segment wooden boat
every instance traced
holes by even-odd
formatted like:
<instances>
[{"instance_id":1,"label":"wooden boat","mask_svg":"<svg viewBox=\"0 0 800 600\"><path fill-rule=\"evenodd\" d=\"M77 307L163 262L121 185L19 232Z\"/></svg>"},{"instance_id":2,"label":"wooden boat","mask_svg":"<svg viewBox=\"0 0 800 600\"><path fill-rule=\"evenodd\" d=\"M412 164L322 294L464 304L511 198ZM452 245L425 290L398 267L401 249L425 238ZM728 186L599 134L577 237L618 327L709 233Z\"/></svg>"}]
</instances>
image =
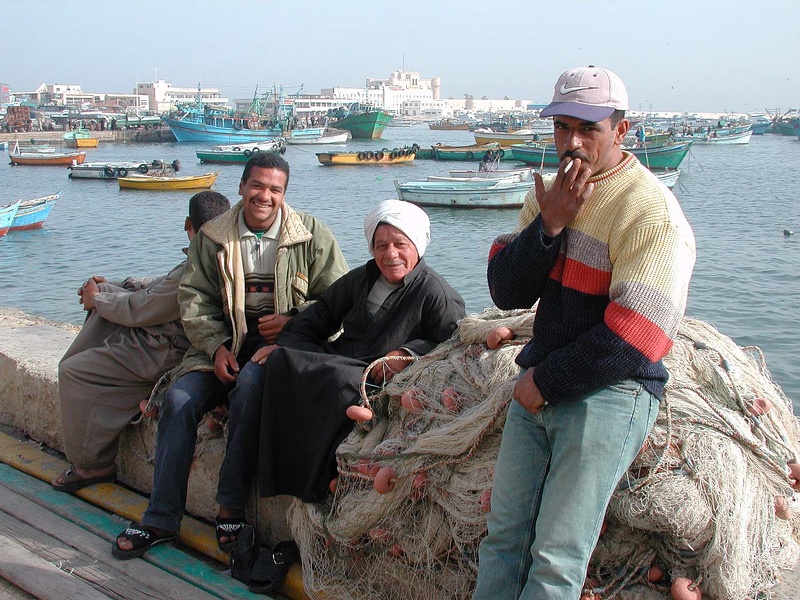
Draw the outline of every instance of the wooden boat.
<instances>
[{"instance_id":1,"label":"wooden boat","mask_svg":"<svg viewBox=\"0 0 800 600\"><path fill-rule=\"evenodd\" d=\"M20 151L18 142L8 156L12 165L19 165L60 166L76 164L81 164L85 161L86 155L85 151L68 152L42 151Z\"/></svg>"},{"instance_id":2,"label":"wooden boat","mask_svg":"<svg viewBox=\"0 0 800 600\"><path fill-rule=\"evenodd\" d=\"M511 158L511 153L506 151L496 142L492 142L487 144L462 146L448 146L441 144L432 145L433 155L436 160L453 161L467 161L482 160L488 151L494 151L500 160Z\"/></svg>"},{"instance_id":3,"label":"wooden boat","mask_svg":"<svg viewBox=\"0 0 800 600\"><path fill-rule=\"evenodd\" d=\"M282 138L276 138L259 142L228 145L222 145L214 146L210 149L200 149L196 150L196 155L202 163L217 163L221 164L234 163L246 163L254 153L264 152L278 154L284 154L286 150L286 141Z\"/></svg>"},{"instance_id":4,"label":"wooden boat","mask_svg":"<svg viewBox=\"0 0 800 600\"><path fill-rule=\"evenodd\" d=\"M475 178L490 179L501 179L510 176L516 176L522 181L532 179L532 166L512 169L499 169L487 171L469 170L463 170L453 169L449 170L449 174L453 177L469 179Z\"/></svg>"},{"instance_id":5,"label":"wooden boat","mask_svg":"<svg viewBox=\"0 0 800 600\"><path fill-rule=\"evenodd\" d=\"M701 145L741 145L748 144L753 133L750 129L746 131L735 133L728 133L721 135L716 131L712 131L712 134L699 137L695 136L693 139L694 143Z\"/></svg>"},{"instance_id":6,"label":"wooden boat","mask_svg":"<svg viewBox=\"0 0 800 600\"><path fill-rule=\"evenodd\" d=\"M529 129L520 130L513 132L496 132L491 130L481 129L474 130L475 143L480 145L491 143L498 143L503 149L509 149L513 144L517 144L536 141L540 141L542 136L539 133Z\"/></svg>"},{"instance_id":7,"label":"wooden boat","mask_svg":"<svg viewBox=\"0 0 800 600\"><path fill-rule=\"evenodd\" d=\"M184 190L197 189L207 189L212 187L219 173L220 172L209 172L201 175L194 175L167 177L143 175L139 174L126 177L118 177L119 188L158 191Z\"/></svg>"},{"instance_id":8,"label":"wooden boat","mask_svg":"<svg viewBox=\"0 0 800 600\"><path fill-rule=\"evenodd\" d=\"M18 210L21 202L20 200L16 201L16 202L2 206L0 206L0 236L4 236L8 232Z\"/></svg>"},{"instance_id":9,"label":"wooden boat","mask_svg":"<svg viewBox=\"0 0 800 600\"><path fill-rule=\"evenodd\" d=\"M60 198L61 192L58 193L21 202L8 231L23 231L39 229L43 227L44 222L50 213L56 201Z\"/></svg>"},{"instance_id":10,"label":"wooden boat","mask_svg":"<svg viewBox=\"0 0 800 600\"><path fill-rule=\"evenodd\" d=\"M328 115L332 120L331 125L340 130L349 131L353 139L379 139L386 127L392 120L392 115L376 107L357 103L328 111Z\"/></svg>"},{"instance_id":11,"label":"wooden boat","mask_svg":"<svg viewBox=\"0 0 800 600\"><path fill-rule=\"evenodd\" d=\"M313 137L304 136L300 137L293 136L286 139L286 143L292 145L314 145L325 144L329 145L334 144L345 144L349 136L348 132L345 132L337 134L326 134Z\"/></svg>"},{"instance_id":12,"label":"wooden boat","mask_svg":"<svg viewBox=\"0 0 800 600\"><path fill-rule=\"evenodd\" d=\"M674 187L678 181L681 171L677 169L659 169L655 170L652 170L656 177L670 189Z\"/></svg>"},{"instance_id":13,"label":"wooden boat","mask_svg":"<svg viewBox=\"0 0 800 600\"><path fill-rule=\"evenodd\" d=\"M651 169L677 169L689 151L693 142L689 141L653 148L622 148L635 156L647 167ZM547 144L535 143L512 146L511 151L513 158L537 167L559 167L559 158L554 145Z\"/></svg>"},{"instance_id":14,"label":"wooden boat","mask_svg":"<svg viewBox=\"0 0 800 600\"><path fill-rule=\"evenodd\" d=\"M496 181L487 186L485 181L478 185L473 184L470 180L466 180L462 183L454 182L423 181L402 183L396 180L395 185L399 198L420 206L436 206L466 208L517 208L522 206L525 196L534 184L532 181L525 182Z\"/></svg>"},{"instance_id":15,"label":"wooden boat","mask_svg":"<svg viewBox=\"0 0 800 600\"><path fill-rule=\"evenodd\" d=\"M67 146L81 148L94 148L98 146L99 138L92 138L90 131L86 129L78 129L65 133L62 137Z\"/></svg>"},{"instance_id":16,"label":"wooden boat","mask_svg":"<svg viewBox=\"0 0 800 600\"><path fill-rule=\"evenodd\" d=\"M410 147L406 146L401 148L385 149L374 151L336 152L316 153L319 162L324 166L343 165L374 165L397 164L407 164L413 162L418 148L416 144Z\"/></svg>"},{"instance_id":17,"label":"wooden boat","mask_svg":"<svg viewBox=\"0 0 800 600\"><path fill-rule=\"evenodd\" d=\"M452 121L447 119L428 124L430 130L461 130L465 131L469 130L469 123L465 123Z\"/></svg>"},{"instance_id":18,"label":"wooden boat","mask_svg":"<svg viewBox=\"0 0 800 600\"><path fill-rule=\"evenodd\" d=\"M98 146L99 140L98 138L94 138L88 137L90 138L78 138L74 141L77 148L95 148Z\"/></svg>"},{"instance_id":19,"label":"wooden boat","mask_svg":"<svg viewBox=\"0 0 800 600\"><path fill-rule=\"evenodd\" d=\"M68 169L68 177L75 179L99 179L114 180L120 177L126 177L130 173L148 174L168 177L173 176L180 170L180 161L176 159L169 163L156 159L150 162L138 161L96 162L71 165Z\"/></svg>"},{"instance_id":20,"label":"wooden boat","mask_svg":"<svg viewBox=\"0 0 800 600\"><path fill-rule=\"evenodd\" d=\"M283 125L291 117L293 104L287 101L281 92L274 90L259 97L255 97L247 111L236 111L223 107L204 103L198 99L193 102L180 103L164 120L175 136L178 142L203 142L209 144L237 144L267 141L283 135ZM320 134L325 128L305 129L310 134L313 130Z\"/></svg>"},{"instance_id":21,"label":"wooden boat","mask_svg":"<svg viewBox=\"0 0 800 600\"><path fill-rule=\"evenodd\" d=\"M447 176L440 176L433 175L425 177L427 182L444 182L456 185L474 186L479 188L495 186L498 183L508 183L521 182L520 175L512 175L499 178L489 179L473 177L474 178L466 178Z\"/></svg>"}]
</instances>

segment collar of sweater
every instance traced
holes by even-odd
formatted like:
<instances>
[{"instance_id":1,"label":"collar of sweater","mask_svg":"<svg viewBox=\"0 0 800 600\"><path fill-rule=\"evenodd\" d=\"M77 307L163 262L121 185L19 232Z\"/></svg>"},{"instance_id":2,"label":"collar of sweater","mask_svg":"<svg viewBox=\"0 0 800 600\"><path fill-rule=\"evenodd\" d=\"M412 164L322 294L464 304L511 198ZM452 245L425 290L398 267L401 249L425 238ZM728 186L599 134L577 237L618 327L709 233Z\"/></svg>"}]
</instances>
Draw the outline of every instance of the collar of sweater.
<instances>
[{"instance_id":1,"label":"collar of sweater","mask_svg":"<svg viewBox=\"0 0 800 600\"><path fill-rule=\"evenodd\" d=\"M626 151L623 151L623 160L616 166L602 173L589 178L588 182L597 184L608 181L623 172L635 167L638 160L634 155Z\"/></svg>"}]
</instances>

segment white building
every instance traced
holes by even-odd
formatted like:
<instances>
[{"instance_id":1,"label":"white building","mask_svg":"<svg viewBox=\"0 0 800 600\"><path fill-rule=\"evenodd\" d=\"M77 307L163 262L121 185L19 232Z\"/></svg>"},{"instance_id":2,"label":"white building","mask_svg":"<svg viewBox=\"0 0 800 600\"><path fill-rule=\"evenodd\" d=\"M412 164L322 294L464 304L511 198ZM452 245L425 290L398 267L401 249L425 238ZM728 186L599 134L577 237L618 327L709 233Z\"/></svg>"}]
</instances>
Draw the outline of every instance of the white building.
<instances>
[{"instance_id":1,"label":"white building","mask_svg":"<svg viewBox=\"0 0 800 600\"><path fill-rule=\"evenodd\" d=\"M420 117L427 115L437 119L448 114L448 104L440 99L441 82L439 76L428 79L422 79L418 72L411 72L399 69L391 73L388 79L367 78L365 88L355 88L337 87L322 89L320 95L345 103L359 102L381 107L390 112L403 116Z\"/></svg>"},{"instance_id":2,"label":"white building","mask_svg":"<svg viewBox=\"0 0 800 600\"><path fill-rule=\"evenodd\" d=\"M132 94L98 93L84 92L80 85L72 84L42 84L32 92L13 92L13 98L14 102L28 101L43 105L62 106L71 107L77 110L98 106L125 108L145 111L149 109L149 101L147 96Z\"/></svg>"},{"instance_id":3,"label":"white building","mask_svg":"<svg viewBox=\"0 0 800 600\"><path fill-rule=\"evenodd\" d=\"M227 106L229 100L221 96L219 90L215 88L189 88L175 87L170 83L160 80L154 82L137 84L135 93L144 95L148 97L151 110L159 112L169 112L175 108L176 103L187 102L193 102L199 95L202 102L206 104Z\"/></svg>"}]
</instances>

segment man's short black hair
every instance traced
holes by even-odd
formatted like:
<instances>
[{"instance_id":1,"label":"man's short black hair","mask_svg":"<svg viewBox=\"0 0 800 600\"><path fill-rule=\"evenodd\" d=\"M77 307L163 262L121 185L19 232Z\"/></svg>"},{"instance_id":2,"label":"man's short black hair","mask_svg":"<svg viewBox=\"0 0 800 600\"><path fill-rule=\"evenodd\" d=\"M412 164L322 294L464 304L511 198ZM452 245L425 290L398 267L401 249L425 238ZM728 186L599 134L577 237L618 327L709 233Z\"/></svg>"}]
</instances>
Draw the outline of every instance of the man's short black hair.
<instances>
[{"instance_id":1,"label":"man's short black hair","mask_svg":"<svg viewBox=\"0 0 800 600\"><path fill-rule=\"evenodd\" d=\"M611 121L612 127L616 127L616 126L621 120L625 118L625 111L617 109L612 114L610 117Z\"/></svg>"},{"instance_id":2,"label":"man's short black hair","mask_svg":"<svg viewBox=\"0 0 800 600\"><path fill-rule=\"evenodd\" d=\"M278 154L270 152L255 152L251 157L246 164L241 179L241 183L246 183L253 167L257 167L275 169L282 171L286 174L286 182L284 190L288 189L288 185L290 173L289 163Z\"/></svg>"},{"instance_id":3,"label":"man's short black hair","mask_svg":"<svg viewBox=\"0 0 800 600\"><path fill-rule=\"evenodd\" d=\"M192 196L189 201L189 217L195 231L199 231L203 224L227 211L230 207L230 202L225 196L217 192L207 190L198 193Z\"/></svg>"}]
</instances>

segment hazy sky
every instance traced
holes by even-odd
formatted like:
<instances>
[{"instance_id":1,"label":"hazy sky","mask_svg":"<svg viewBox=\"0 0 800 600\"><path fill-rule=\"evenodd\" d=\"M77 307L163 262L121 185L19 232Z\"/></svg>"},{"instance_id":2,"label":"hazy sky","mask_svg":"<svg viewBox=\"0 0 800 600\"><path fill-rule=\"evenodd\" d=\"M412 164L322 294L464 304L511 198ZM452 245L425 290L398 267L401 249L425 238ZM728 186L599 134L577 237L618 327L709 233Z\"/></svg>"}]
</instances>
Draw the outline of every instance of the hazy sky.
<instances>
[{"instance_id":1,"label":"hazy sky","mask_svg":"<svg viewBox=\"0 0 800 600\"><path fill-rule=\"evenodd\" d=\"M483 96L548 102L557 76L569 67L593 64L615 70L627 84L632 109L652 110L749 112L800 106L800 1L691 0L497 1L377 0L274 1L214 0L109 1L77 0L0 0L0 14L5 25L0 41L0 80L18 91L30 91L42 83L72 83L90 92L132 92L136 83L160 78L180 87L218 87L229 99L251 97L257 84L263 92L276 84L293 93L301 83L308 94L330 86L361 87L367 77L387 78L393 69L418 70L422 78L441 77L443 97Z\"/></svg>"}]
</instances>

